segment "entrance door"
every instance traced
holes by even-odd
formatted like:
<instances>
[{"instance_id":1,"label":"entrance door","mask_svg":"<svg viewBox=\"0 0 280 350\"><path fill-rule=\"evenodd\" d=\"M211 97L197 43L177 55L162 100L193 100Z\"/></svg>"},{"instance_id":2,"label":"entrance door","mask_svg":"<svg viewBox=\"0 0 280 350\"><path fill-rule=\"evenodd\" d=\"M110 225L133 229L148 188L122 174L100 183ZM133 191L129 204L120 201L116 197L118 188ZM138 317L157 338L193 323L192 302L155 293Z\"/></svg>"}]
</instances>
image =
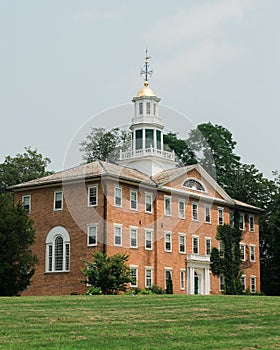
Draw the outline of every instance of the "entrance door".
<instances>
[{"instance_id":1,"label":"entrance door","mask_svg":"<svg viewBox=\"0 0 280 350\"><path fill-rule=\"evenodd\" d=\"M194 278L194 294L195 294L197 295L199 291L199 278L196 272L195 271Z\"/></svg>"}]
</instances>

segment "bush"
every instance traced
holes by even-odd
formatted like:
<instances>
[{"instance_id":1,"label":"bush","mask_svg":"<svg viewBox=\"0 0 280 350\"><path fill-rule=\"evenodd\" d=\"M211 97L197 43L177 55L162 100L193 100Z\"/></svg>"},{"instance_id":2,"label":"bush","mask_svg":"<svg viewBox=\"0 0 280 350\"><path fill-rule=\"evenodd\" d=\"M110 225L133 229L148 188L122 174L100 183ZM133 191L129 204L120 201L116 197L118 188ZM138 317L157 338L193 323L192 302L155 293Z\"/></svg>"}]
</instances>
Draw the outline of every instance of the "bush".
<instances>
[{"instance_id":1,"label":"bush","mask_svg":"<svg viewBox=\"0 0 280 350\"><path fill-rule=\"evenodd\" d=\"M91 287L87 290L86 295L102 295L102 291L101 288L97 287Z\"/></svg>"},{"instance_id":2,"label":"bush","mask_svg":"<svg viewBox=\"0 0 280 350\"><path fill-rule=\"evenodd\" d=\"M151 288L152 293L155 294L163 294L166 292L160 287L155 285L154 284Z\"/></svg>"}]
</instances>

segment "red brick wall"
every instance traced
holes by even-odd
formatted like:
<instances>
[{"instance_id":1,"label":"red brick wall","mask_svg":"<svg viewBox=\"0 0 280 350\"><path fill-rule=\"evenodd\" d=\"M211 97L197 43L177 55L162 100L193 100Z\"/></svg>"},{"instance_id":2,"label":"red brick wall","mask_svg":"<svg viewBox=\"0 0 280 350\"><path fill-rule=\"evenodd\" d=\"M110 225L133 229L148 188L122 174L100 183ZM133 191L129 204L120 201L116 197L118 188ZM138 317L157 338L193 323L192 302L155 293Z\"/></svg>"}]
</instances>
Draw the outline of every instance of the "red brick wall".
<instances>
[{"instance_id":1,"label":"red brick wall","mask_svg":"<svg viewBox=\"0 0 280 350\"><path fill-rule=\"evenodd\" d=\"M31 194L31 216L35 223L36 233L36 242L32 250L37 254L40 262L32 279L32 285L22 294L27 295L51 295L76 293L80 294L86 292L86 286L79 281L84 278L81 270L84 266L83 259L90 259L91 253L97 249L102 251L104 224L104 187L107 191L107 240L106 251L109 255L117 253L129 253L129 265L138 265L138 287L145 288L145 265L153 268L153 283L164 288L165 284L165 268L172 268L173 292L185 294L187 290L180 290L180 269L186 269L186 261L187 253L192 253L192 235L199 235L199 254L205 254L205 237L212 237L212 245L217 247L216 232L218 221L218 213L217 208L222 205L213 204L211 210L211 224L204 223L204 202L199 201L199 222L193 222L191 205L194 199L186 198L186 212L185 219L178 219L178 199L183 197L179 195L172 195L172 217L164 216L164 193L160 191L154 194L156 199L153 204L153 210L152 214L145 213L145 193L153 190L140 187L138 195L138 211L130 211L130 185L121 182L122 192L122 207L117 209L114 205L114 186L118 183L111 181L80 183L64 186L64 202L62 211L53 211L54 190L61 190L61 187L49 187L32 190L16 194L16 201L21 201L22 194ZM66 228L70 236L70 272L45 273L46 250L46 238L50 230L56 226L62 226ZM255 214L255 232L248 232L248 215L246 215L247 222L243 237L243 241L248 247L251 243L256 245L256 262L250 264L245 271L249 287L250 275L255 275L257 279L257 290L260 290L259 251L258 222ZM91 223L98 223L98 247L93 248L87 246L87 225ZM87 184L98 184L98 208L92 208L87 206ZM114 232L114 224L122 224L123 247L115 247L113 242ZM129 234L131 225L138 227L138 249L130 248ZM146 250L144 244L144 229L153 229L153 250ZM164 252L164 231L172 231L172 252ZM186 254L179 253L179 233L186 233ZM218 278L211 276L211 293L219 293L219 283ZM230 209L224 206L224 222L229 224L230 214Z\"/></svg>"}]
</instances>

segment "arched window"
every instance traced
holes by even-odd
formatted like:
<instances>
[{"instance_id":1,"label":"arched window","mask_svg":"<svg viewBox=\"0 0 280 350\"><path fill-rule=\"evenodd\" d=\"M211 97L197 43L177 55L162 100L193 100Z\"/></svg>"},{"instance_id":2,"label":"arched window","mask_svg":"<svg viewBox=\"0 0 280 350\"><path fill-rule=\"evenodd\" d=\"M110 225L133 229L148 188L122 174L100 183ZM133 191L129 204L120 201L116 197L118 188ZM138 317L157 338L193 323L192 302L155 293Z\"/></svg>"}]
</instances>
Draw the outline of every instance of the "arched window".
<instances>
[{"instance_id":1,"label":"arched window","mask_svg":"<svg viewBox=\"0 0 280 350\"><path fill-rule=\"evenodd\" d=\"M65 272L70 270L70 237L67 231L64 227L58 226L55 227L48 233L46 241L46 272Z\"/></svg>"},{"instance_id":2,"label":"arched window","mask_svg":"<svg viewBox=\"0 0 280 350\"><path fill-rule=\"evenodd\" d=\"M199 191L206 192L204 185L202 183L195 179L190 178L188 179L184 182L183 187L189 188L190 189Z\"/></svg>"}]
</instances>

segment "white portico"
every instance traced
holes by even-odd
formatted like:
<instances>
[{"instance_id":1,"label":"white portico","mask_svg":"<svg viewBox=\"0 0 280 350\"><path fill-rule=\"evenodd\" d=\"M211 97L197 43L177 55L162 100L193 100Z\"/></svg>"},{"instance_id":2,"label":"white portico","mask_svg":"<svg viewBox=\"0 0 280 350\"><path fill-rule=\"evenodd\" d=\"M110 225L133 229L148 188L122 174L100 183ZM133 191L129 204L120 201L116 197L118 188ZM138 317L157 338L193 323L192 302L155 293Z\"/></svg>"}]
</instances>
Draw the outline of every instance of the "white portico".
<instances>
[{"instance_id":1,"label":"white portico","mask_svg":"<svg viewBox=\"0 0 280 350\"><path fill-rule=\"evenodd\" d=\"M145 75L145 80L144 85L133 99L134 105L134 116L130 127L131 133L131 149L125 152L121 152L120 157L119 164L134 168L151 176L161 171L174 168L177 164L175 160L175 152L164 151L163 138L163 132L164 126L159 115L159 105L160 100L149 86L148 79L148 75L150 74L148 62L150 57L146 56L145 66L143 72Z\"/></svg>"},{"instance_id":2,"label":"white portico","mask_svg":"<svg viewBox=\"0 0 280 350\"><path fill-rule=\"evenodd\" d=\"M192 254L187 254L187 294L195 294L208 295L210 292L210 257L206 255Z\"/></svg>"}]
</instances>

